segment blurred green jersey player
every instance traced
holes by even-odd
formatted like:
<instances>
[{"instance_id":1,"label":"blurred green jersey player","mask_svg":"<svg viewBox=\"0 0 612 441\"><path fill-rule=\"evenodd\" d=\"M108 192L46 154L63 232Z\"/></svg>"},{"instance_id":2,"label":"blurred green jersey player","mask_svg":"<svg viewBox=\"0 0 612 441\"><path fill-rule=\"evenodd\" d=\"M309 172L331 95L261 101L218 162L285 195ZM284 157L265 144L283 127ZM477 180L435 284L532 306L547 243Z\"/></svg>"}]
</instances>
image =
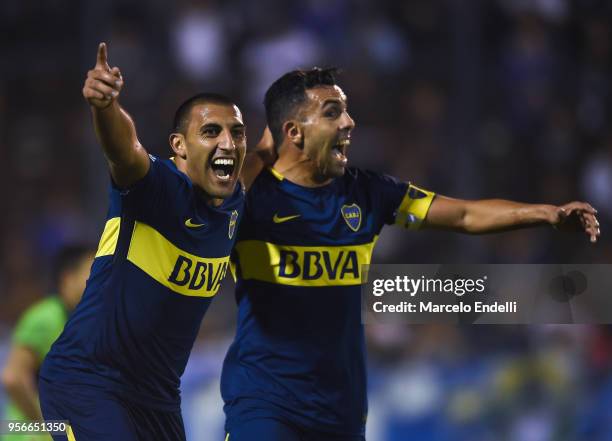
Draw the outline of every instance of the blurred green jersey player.
<instances>
[{"instance_id":1,"label":"blurred green jersey player","mask_svg":"<svg viewBox=\"0 0 612 441\"><path fill-rule=\"evenodd\" d=\"M4 419L23 421L42 421L38 395L37 376L41 365L52 344L61 333L70 313L74 310L82 295L95 252L91 246L74 244L66 246L59 251L54 259L54 282L57 293L37 302L26 310L18 321L13 334L11 350L2 372L2 383L10 399L5 410ZM0 437L1 441L35 441L50 440L49 436L35 435L5 435Z\"/></svg>"}]
</instances>

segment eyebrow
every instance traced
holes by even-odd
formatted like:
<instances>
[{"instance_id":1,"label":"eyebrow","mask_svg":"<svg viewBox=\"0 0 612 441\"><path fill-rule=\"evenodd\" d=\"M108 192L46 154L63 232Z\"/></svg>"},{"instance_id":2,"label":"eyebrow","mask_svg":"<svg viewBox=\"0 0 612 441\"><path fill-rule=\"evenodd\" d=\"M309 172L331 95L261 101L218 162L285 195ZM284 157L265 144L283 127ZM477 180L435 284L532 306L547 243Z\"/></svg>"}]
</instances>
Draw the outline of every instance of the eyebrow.
<instances>
[{"instance_id":1,"label":"eyebrow","mask_svg":"<svg viewBox=\"0 0 612 441\"><path fill-rule=\"evenodd\" d=\"M338 98L328 98L323 102L323 106L325 106L329 104L342 104L342 100L341 100Z\"/></svg>"},{"instance_id":2,"label":"eyebrow","mask_svg":"<svg viewBox=\"0 0 612 441\"><path fill-rule=\"evenodd\" d=\"M218 128L222 128L222 124L215 122L210 122L205 124L200 127L200 132L207 128L212 127ZM230 125L230 129L242 128L246 128L246 125L243 123L236 123L231 126Z\"/></svg>"},{"instance_id":3,"label":"eyebrow","mask_svg":"<svg viewBox=\"0 0 612 441\"><path fill-rule=\"evenodd\" d=\"M219 128L222 126L219 124L214 122L210 122L202 125L199 130L201 132L206 129L209 128Z\"/></svg>"},{"instance_id":4,"label":"eyebrow","mask_svg":"<svg viewBox=\"0 0 612 441\"><path fill-rule=\"evenodd\" d=\"M342 107L348 107L348 101L346 100L342 100L339 98L327 98L322 104L322 108L332 104L339 105Z\"/></svg>"}]
</instances>

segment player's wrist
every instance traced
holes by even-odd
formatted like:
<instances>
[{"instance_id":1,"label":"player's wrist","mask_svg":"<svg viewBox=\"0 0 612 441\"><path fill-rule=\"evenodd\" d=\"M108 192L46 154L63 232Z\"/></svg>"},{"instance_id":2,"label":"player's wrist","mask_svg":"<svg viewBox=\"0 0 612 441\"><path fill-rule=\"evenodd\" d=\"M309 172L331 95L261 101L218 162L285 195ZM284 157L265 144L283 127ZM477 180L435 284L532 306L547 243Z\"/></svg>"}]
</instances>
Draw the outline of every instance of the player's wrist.
<instances>
[{"instance_id":1,"label":"player's wrist","mask_svg":"<svg viewBox=\"0 0 612 441\"><path fill-rule=\"evenodd\" d=\"M536 213L535 217L537 222L545 223L554 227L560 222L561 218L561 207L556 206L552 205L542 204L536 209Z\"/></svg>"},{"instance_id":2,"label":"player's wrist","mask_svg":"<svg viewBox=\"0 0 612 441\"><path fill-rule=\"evenodd\" d=\"M96 104L89 102L92 111L97 111L99 112L106 111L112 108L117 101L116 98L111 98L107 103L101 102L101 104L95 103Z\"/></svg>"}]
</instances>

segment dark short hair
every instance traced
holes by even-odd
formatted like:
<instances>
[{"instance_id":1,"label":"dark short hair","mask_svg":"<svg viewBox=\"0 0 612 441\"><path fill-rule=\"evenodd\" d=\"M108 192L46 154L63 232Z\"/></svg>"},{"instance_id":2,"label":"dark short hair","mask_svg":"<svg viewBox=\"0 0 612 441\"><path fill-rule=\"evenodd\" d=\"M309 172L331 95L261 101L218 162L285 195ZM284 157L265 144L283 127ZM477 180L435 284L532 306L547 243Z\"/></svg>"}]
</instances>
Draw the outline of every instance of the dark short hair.
<instances>
[{"instance_id":1,"label":"dark short hair","mask_svg":"<svg viewBox=\"0 0 612 441\"><path fill-rule=\"evenodd\" d=\"M235 104L231 99L224 95L215 93L200 93L193 96L185 101L180 105L175 113L173 124L173 133L181 133L185 134L188 124L192 108L196 105L204 103L209 103L223 105L234 106Z\"/></svg>"},{"instance_id":2,"label":"dark short hair","mask_svg":"<svg viewBox=\"0 0 612 441\"><path fill-rule=\"evenodd\" d=\"M53 277L56 288L61 277L66 273L77 269L83 259L94 254L96 249L92 244L86 243L67 244L56 253L54 260L54 268Z\"/></svg>"},{"instance_id":3,"label":"dark short hair","mask_svg":"<svg viewBox=\"0 0 612 441\"><path fill-rule=\"evenodd\" d=\"M285 74L273 83L266 92L264 102L266 113L267 123L273 137L276 146L280 145L283 139L282 127L285 121L294 117L298 108L306 101L306 90L321 86L332 86L336 85L336 76L338 73L338 68L328 68L324 69L316 67L310 70L295 70Z\"/></svg>"}]
</instances>

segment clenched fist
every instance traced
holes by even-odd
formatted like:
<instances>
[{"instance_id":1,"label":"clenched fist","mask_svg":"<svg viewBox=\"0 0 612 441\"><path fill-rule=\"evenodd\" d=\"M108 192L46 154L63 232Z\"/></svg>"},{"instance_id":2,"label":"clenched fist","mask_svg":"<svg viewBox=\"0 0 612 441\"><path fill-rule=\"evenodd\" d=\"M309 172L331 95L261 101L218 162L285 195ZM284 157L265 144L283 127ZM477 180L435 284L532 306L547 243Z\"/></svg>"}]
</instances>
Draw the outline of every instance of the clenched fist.
<instances>
[{"instance_id":1,"label":"clenched fist","mask_svg":"<svg viewBox=\"0 0 612 441\"><path fill-rule=\"evenodd\" d=\"M96 64L94 68L88 71L82 92L84 97L92 107L103 109L109 106L113 101L117 99L124 83L118 66L111 68L107 61L107 49L105 43L100 43L98 48Z\"/></svg>"}]
</instances>

